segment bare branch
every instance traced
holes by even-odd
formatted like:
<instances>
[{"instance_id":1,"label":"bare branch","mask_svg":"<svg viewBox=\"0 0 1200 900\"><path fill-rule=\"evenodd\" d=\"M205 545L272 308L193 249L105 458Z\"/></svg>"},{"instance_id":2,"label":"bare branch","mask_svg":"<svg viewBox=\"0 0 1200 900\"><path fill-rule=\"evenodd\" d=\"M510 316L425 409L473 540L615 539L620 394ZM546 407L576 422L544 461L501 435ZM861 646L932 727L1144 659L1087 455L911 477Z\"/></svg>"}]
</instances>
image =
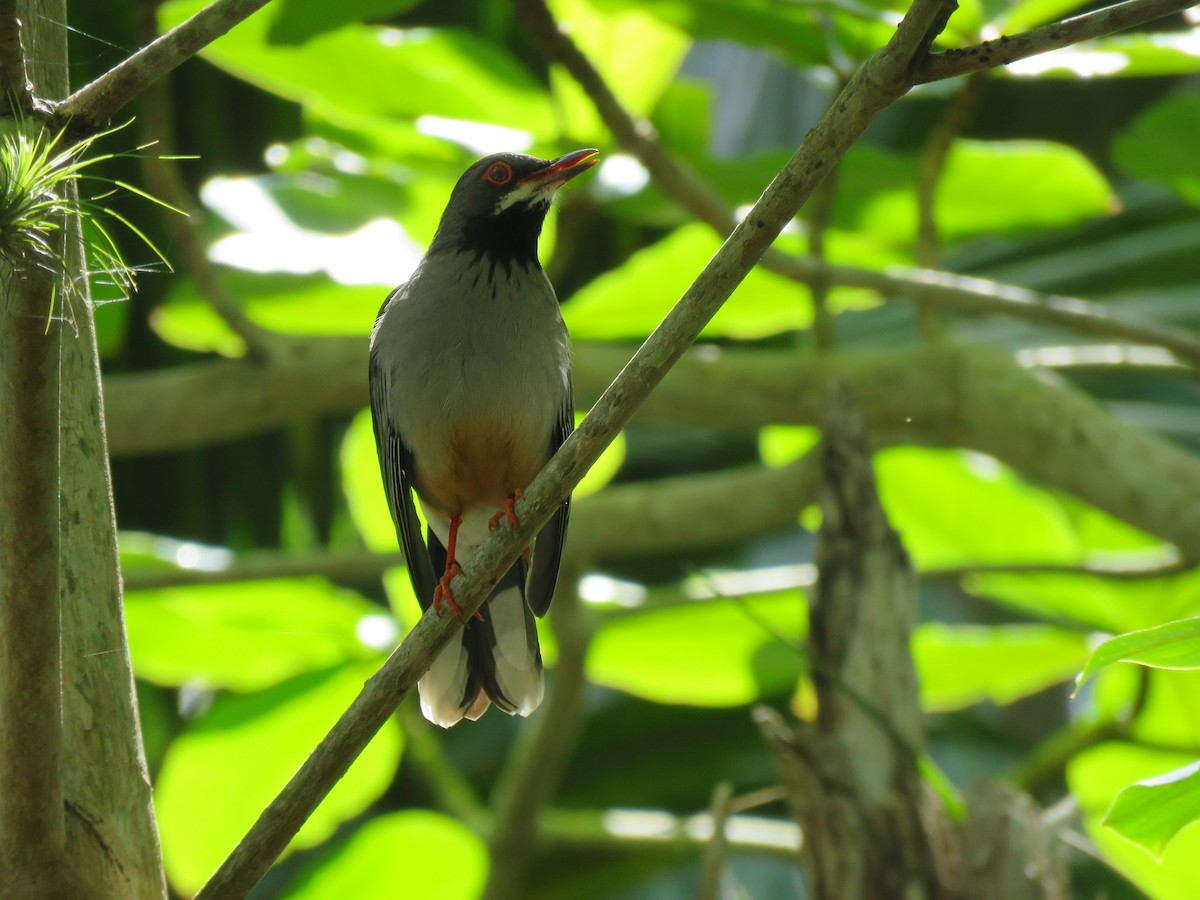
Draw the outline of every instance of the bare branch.
<instances>
[{"instance_id":1,"label":"bare branch","mask_svg":"<svg viewBox=\"0 0 1200 900\"><path fill-rule=\"evenodd\" d=\"M1195 5L1197 0L1127 0L1121 3L1043 26L1023 33L985 42L977 46L931 54L920 62L915 73L915 84L941 80L1003 65L1092 39L1105 36L1144 24L1179 12Z\"/></svg>"},{"instance_id":2,"label":"bare branch","mask_svg":"<svg viewBox=\"0 0 1200 900\"><path fill-rule=\"evenodd\" d=\"M18 15L18 3L14 0L0 0L0 114L9 115L14 101L18 110L27 113L33 111L35 102L32 84L27 73L25 52L22 37L22 24Z\"/></svg>"},{"instance_id":3,"label":"bare branch","mask_svg":"<svg viewBox=\"0 0 1200 900\"><path fill-rule=\"evenodd\" d=\"M187 60L249 16L267 4L268 0L215 0L210 5L129 57L103 75L73 93L56 107L59 117L81 119L93 128L103 128L114 114L151 84Z\"/></svg>"}]
</instances>

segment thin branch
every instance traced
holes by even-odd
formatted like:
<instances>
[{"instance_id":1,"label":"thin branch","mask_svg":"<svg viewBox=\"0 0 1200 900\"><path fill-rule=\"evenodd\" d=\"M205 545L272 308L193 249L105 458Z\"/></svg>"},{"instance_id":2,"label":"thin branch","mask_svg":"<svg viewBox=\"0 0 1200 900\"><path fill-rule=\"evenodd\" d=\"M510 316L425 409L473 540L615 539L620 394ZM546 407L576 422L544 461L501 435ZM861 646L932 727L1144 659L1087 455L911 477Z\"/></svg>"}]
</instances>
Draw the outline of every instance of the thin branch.
<instances>
[{"instance_id":1,"label":"thin branch","mask_svg":"<svg viewBox=\"0 0 1200 900\"><path fill-rule=\"evenodd\" d=\"M132 55L107 72L70 95L55 108L60 117L82 120L93 128L103 128L113 115L155 81L195 55L202 49L265 5L269 0L215 0L211 4Z\"/></svg>"},{"instance_id":2,"label":"thin branch","mask_svg":"<svg viewBox=\"0 0 1200 900\"><path fill-rule=\"evenodd\" d=\"M498 529L472 560L471 570L457 577L454 591L464 615L473 614L541 527L684 352L798 210L831 165L846 152L878 114L908 90L915 55L922 51L945 21L950 7L942 0L915 0L888 44L867 61L737 228L528 489L516 509L520 524L508 532ZM450 617L440 618L430 609L386 662L200 892L199 899L243 897L262 876L462 623Z\"/></svg>"},{"instance_id":3,"label":"thin branch","mask_svg":"<svg viewBox=\"0 0 1200 900\"><path fill-rule=\"evenodd\" d=\"M712 831L703 853L697 895L700 900L721 900L723 893L721 888L723 875L729 848L726 826L732 812L733 786L729 781L721 781L714 789L709 812L712 823Z\"/></svg>"},{"instance_id":4,"label":"thin branch","mask_svg":"<svg viewBox=\"0 0 1200 900\"><path fill-rule=\"evenodd\" d=\"M798 257L770 248L761 259L762 267L793 280L810 285L864 287L887 297L901 297L971 312L988 312L1064 327L1083 333L1163 346L1200 367L1200 338L1179 329L1128 322L1110 314L1103 306L1072 298L1041 294L976 278L968 278L920 269L892 268L886 273L854 267L829 265L812 256ZM718 194L692 168L661 145L652 125L629 112L616 97L592 63L554 21L543 0L514 0L519 16L547 59L562 66L579 83L618 142L644 165L657 185L669 196L720 234L725 235L735 219ZM1071 25L1072 42L1140 24L1193 5L1196 0L1134 0L1067 21L1087 23L1083 33L1078 25ZM918 62L917 72L925 72L931 59L946 56L940 53ZM1029 35L1053 32L1066 24L1036 30ZM1019 43L1015 37L1004 44ZM985 66L963 69L965 73Z\"/></svg>"},{"instance_id":5,"label":"thin branch","mask_svg":"<svg viewBox=\"0 0 1200 900\"><path fill-rule=\"evenodd\" d=\"M1196 0L1127 0L1121 3L1043 26L1018 34L984 42L977 46L931 54L918 63L914 78L916 84L928 83L1000 66L1092 39L1133 28L1182 11L1196 4Z\"/></svg>"}]
</instances>

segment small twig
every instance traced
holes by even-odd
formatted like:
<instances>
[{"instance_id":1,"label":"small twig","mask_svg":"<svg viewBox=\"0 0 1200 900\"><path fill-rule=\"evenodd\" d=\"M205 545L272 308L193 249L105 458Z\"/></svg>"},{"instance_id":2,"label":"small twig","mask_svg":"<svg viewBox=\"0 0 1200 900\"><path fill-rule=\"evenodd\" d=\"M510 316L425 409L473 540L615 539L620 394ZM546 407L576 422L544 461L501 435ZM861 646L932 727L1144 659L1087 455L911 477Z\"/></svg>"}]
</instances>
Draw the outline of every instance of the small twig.
<instances>
[{"instance_id":1,"label":"small twig","mask_svg":"<svg viewBox=\"0 0 1200 900\"><path fill-rule=\"evenodd\" d=\"M206 46L265 5L269 0L215 0L211 4L132 55L107 72L70 95L55 108L60 118L81 120L94 129L102 129L117 111L158 79L195 55Z\"/></svg>"},{"instance_id":2,"label":"small twig","mask_svg":"<svg viewBox=\"0 0 1200 900\"><path fill-rule=\"evenodd\" d=\"M732 812L733 786L729 781L721 781L714 789L709 811L712 823L712 833L705 847L702 858L697 896L702 900L720 900L722 895L721 886L725 863L728 852L728 841L726 831L726 824Z\"/></svg>"},{"instance_id":3,"label":"small twig","mask_svg":"<svg viewBox=\"0 0 1200 900\"><path fill-rule=\"evenodd\" d=\"M930 54L918 63L914 75L914 82L919 85L1009 64L1019 60L1132 28L1182 11L1196 4L1196 0L1127 0L1121 3L1043 26L1018 34L984 42L980 45Z\"/></svg>"}]
</instances>

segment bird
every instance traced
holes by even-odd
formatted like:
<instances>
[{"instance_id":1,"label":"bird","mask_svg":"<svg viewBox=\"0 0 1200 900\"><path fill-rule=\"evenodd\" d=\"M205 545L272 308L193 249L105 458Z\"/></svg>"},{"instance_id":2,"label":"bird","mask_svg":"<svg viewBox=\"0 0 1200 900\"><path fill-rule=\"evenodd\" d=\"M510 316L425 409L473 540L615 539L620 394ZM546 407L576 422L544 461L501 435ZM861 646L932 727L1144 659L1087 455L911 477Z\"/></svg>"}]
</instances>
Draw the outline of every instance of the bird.
<instances>
[{"instance_id":1,"label":"bird","mask_svg":"<svg viewBox=\"0 0 1200 900\"><path fill-rule=\"evenodd\" d=\"M369 343L370 406L385 492L414 591L423 609L448 610L462 619L451 584L496 527L517 524L514 503L574 427L568 334L555 292L540 263L536 244L557 189L598 162L599 151L584 148L550 160L509 152L490 155L467 168L455 185L430 246L408 281L389 293L376 320ZM492 704L510 715L528 716L543 697L542 663L535 620L547 613L557 581L570 509L568 496L537 535L533 545L498 582L486 602L441 652L417 686L424 717L443 728L481 717ZM423 541L416 511L418 501L429 527Z\"/></svg>"}]
</instances>

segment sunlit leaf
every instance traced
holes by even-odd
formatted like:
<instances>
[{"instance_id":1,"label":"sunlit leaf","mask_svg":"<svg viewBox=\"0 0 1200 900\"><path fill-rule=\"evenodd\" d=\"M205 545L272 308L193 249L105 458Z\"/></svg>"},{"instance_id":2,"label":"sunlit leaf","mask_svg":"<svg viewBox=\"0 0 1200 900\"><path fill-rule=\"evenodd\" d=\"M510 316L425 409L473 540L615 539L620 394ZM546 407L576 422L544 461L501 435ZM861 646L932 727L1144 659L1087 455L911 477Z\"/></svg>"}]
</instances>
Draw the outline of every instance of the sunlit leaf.
<instances>
[{"instance_id":1,"label":"sunlit leaf","mask_svg":"<svg viewBox=\"0 0 1200 900\"><path fill-rule=\"evenodd\" d=\"M1160 861L1155 859L1142 849L1103 824L1104 818L1119 793L1133 783L1193 764L1196 758L1193 754L1171 753L1129 744L1109 743L1083 751L1072 758L1067 768L1069 786L1081 809L1087 834L1100 850L1107 862L1133 881L1146 896L1168 900L1187 900L1193 896L1196 884L1196 859L1200 857L1200 829L1186 828L1167 846Z\"/></svg>"},{"instance_id":2,"label":"sunlit leaf","mask_svg":"<svg viewBox=\"0 0 1200 900\"><path fill-rule=\"evenodd\" d=\"M759 431L759 453L762 460L767 466L780 467L785 466L812 450L820 439L820 433L817 428L802 426L768 426Z\"/></svg>"},{"instance_id":3,"label":"sunlit leaf","mask_svg":"<svg viewBox=\"0 0 1200 900\"><path fill-rule=\"evenodd\" d=\"M1103 823L1113 829L1124 838L1143 848L1157 860L1161 860L1167 847L1180 831L1200 819L1200 762L1196 762L1172 772L1141 781L1119 792Z\"/></svg>"},{"instance_id":4,"label":"sunlit leaf","mask_svg":"<svg viewBox=\"0 0 1200 900\"><path fill-rule=\"evenodd\" d=\"M425 811L404 811L375 817L360 827L348 838L332 848L303 870L286 894L287 900L394 900L400 885L407 897L436 897L440 900L474 900L482 892L488 868L486 847L478 836L458 821L437 813Z\"/></svg>"},{"instance_id":5,"label":"sunlit leaf","mask_svg":"<svg viewBox=\"0 0 1200 900\"><path fill-rule=\"evenodd\" d=\"M964 452L905 447L885 450L875 455L880 496L892 524L919 568L962 565L970 563L1075 562L1079 556L1078 539L1054 496L1020 480L1011 470L990 458ZM965 523L979 521L980 510L987 510L986 527L964 527Z\"/></svg>"},{"instance_id":6,"label":"sunlit leaf","mask_svg":"<svg viewBox=\"0 0 1200 900\"><path fill-rule=\"evenodd\" d=\"M640 251L618 269L604 274L583 287L564 305L563 314L575 340L600 340L620 338L642 338L650 334L719 247L721 242L707 227L697 224L683 227L645 250ZM758 337L786 330L807 327L812 317L807 291L782 277L755 268L704 331L705 336Z\"/></svg>"},{"instance_id":7,"label":"sunlit leaf","mask_svg":"<svg viewBox=\"0 0 1200 900\"><path fill-rule=\"evenodd\" d=\"M1167 98L1143 110L1128 127L1117 136L1113 146L1113 160L1125 170L1143 179L1166 184L1192 203L1200 206L1200 169L1196 160L1196 135L1200 133L1200 94L1182 93Z\"/></svg>"},{"instance_id":8,"label":"sunlit leaf","mask_svg":"<svg viewBox=\"0 0 1200 900\"><path fill-rule=\"evenodd\" d=\"M340 0L336 3L329 3L324 0L280 0L279 4L272 4L264 14L273 15L268 33L271 42L281 44L298 44L312 37L348 24L397 14L415 6L418 0Z\"/></svg>"},{"instance_id":9,"label":"sunlit leaf","mask_svg":"<svg viewBox=\"0 0 1200 900\"><path fill-rule=\"evenodd\" d=\"M226 71L272 93L335 117L340 112L401 117L428 115L505 125L541 135L557 134L548 93L522 67L497 46L464 31L444 29L398 29L352 24L316 36L297 47L270 43L271 20L266 16L251 16L200 51L203 57ZM169 29L208 4L206 0L176 0L159 8L159 28Z\"/></svg>"},{"instance_id":10,"label":"sunlit leaf","mask_svg":"<svg viewBox=\"0 0 1200 900\"><path fill-rule=\"evenodd\" d=\"M340 285L320 276L261 275L225 269L221 274L226 287L238 298L241 309L253 321L271 330L291 334L361 334L365 346L379 309L388 292L387 287ZM177 278L163 305L151 312L151 324L157 334L170 344L188 349L221 353L228 356L238 356L245 352L245 344L201 296L191 280Z\"/></svg>"},{"instance_id":11,"label":"sunlit leaf","mask_svg":"<svg viewBox=\"0 0 1200 900\"><path fill-rule=\"evenodd\" d=\"M359 633L368 617L381 616L385 612L358 595L317 578L236 582L127 592L125 599L125 614L132 661L138 677L163 685L199 684L208 687L250 691L270 686L300 673L375 656L386 647L369 647Z\"/></svg>"},{"instance_id":12,"label":"sunlit leaf","mask_svg":"<svg viewBox=\"0 0 1200 900\"><path fill-rule=\"evenodd\" d=\"M606 83L627 108L642 115L647 115L671 81L690 44L686 34L637 8L617 8L588 0L554 0L549 5L557 21L567 28L580 48L599 70ZM610 139L591 101L573 78L552 69L552 85L567 124L566 130L574 139L608 143Z\"/></svg>"},{"instance_id":13,"label":"sunlit leaf","mask_svg":"<svg viewBox=\"0 0 1200 900\"><path fill-rule=\"evenodd\" d=\"M974 235L1063 226L1094 216L1109 213L1114 209L1114 194L1102 174L1078 151L1068 145L1031 141L988 142L960 140L952 146L936 191L935 217L940 235L946 240L961 239ZM915 195L911 181L867 201L862 214L863 225L874 233L890 235L893 239L914 240L918 216ZM863 160L880 154L867 151ZM1054 196L1054 203L1045 203L1046 196Z\"/></svg>"},{"instance_id":14,"label":"sunlit leaf","mask_svg":"<svg viewBox=\"0 0 1200 900\"><path fill-rule=\"evenodd\" d=\"M1200 618L1192 618L1113 637L1096 648L1079 678L1080 687L1099 671L1117 662L1133 663L1153 668L1180 670L1200 669Z\"/></svg>"},{"instance_id":15,"label":"sunlit leaf","mask_svg":"<svg viewBox=\"0 0 1200 900\"><path fill-rule=\"evenodd\" d=\"M1163 577L1138 579L1108 578L1098 575L1061 573L1013 574L1003 573L972 575L965 584L972 592L1047 618L1064 617L1112 633L1135 631L1200 613L1200 573L1193 571Z\"/></svg>"},{"instance_id":16,"label":"sunlit leaf","mask_svg":"<svg viewBox=\"0 0 1200 900\"><path fill-rule=\"evenodd\" d=\"M221 862L358 693L375 668L357 665L303 675L254 695L222 695L172 743L166 755L155 789L155 807L161 836L164 862L171 882L180 893L193 893ZM400 757L402 735L394 723L388 721L304 825L290 847L311 847L329 838L340 823L361 814L390 784Z\"/></svg>"},{"instance_id":17,"label":"sunlit leaf","mask_svg":"<svg viewBox=\"0 0 1200 900\"><path fill-rule=\"evenodd\" d=\"M779 593L735 599L717 599L660 609L650 609L624 615L605 623L591 644L587 659L587 673L590 680L659 702L709 706L735 706L793 688L804 666L797 651L779 641L771 632L797 642L805 632L806 611L802 597L795 593Z\"/></svg>"},{"instance_id":18,"label":"sunlit leaf","mask_svg":"<svg viewBox=\"0 0 1200 900\"><path fill-rule=\"evenodd\" d=\"M1087 656L1086 635L1047 626L1027 625L993 626L956 626L928 623L918 626L912 637L912 648L917 669L923 708L931 712L958 709L986 700L1003 705L1069 680L1077 673Z\"/></svg>"},{"instance_id":19,"label":"sunlit leaf","mask_svg":"<svg viewBox=\"0 0 1200 900\"><path fill-rule=\"evenodd\" d=\"M1185 75L1200 71L1200 54L1197 50L1196 29L1188 31L1119 34L1084 42L1014 62L1001 70L1015 76L1050 78L1139 77Z\"/></svg>"}]
</instances>

